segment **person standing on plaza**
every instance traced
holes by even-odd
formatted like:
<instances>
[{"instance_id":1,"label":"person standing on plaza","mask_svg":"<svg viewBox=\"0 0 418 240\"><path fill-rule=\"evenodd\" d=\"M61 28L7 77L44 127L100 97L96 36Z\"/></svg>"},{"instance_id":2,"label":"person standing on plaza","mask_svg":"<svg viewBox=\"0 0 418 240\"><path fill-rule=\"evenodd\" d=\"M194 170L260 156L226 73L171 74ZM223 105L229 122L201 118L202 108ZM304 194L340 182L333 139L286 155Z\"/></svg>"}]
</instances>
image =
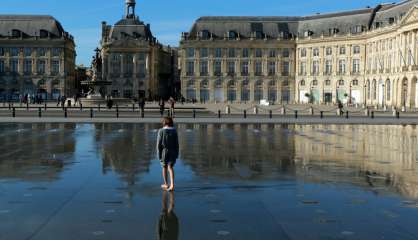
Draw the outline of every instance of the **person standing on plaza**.
<instances>
[{"instance_id":1,"label":"person standing on plaza","mask_svg":"<svg viewBox=\"0 0 418 240\"><path fill-rule=\"evenodd\" d=\"M141 113L144 113L145 109L145 105L146 103L144 98L140 98L142 99L139 101L140 110L141 108Z\"/></svg>"},{"instance_id":2,"label":"person standing on plaza","mask_svg":"<svg viewBox=\"0 0 418 240\"><path fill-rule=\"evenodd\" d=\"M175 102L174 98L170 97L170 101L169 99L170 105L170 116L173 117L174 117L175 109Z\"/></svg>"},{"instance_id":3,"label":"person standing on plaza","mask_svg":"<svg viewBox=\"0 0 418 240\"><path fill-rule=\"evenodd\" d=\"M165 107L165 103L163 99L161 98L159 102L160 112L161 116L165 115L164 114Z\"/></svg>"},{"instance_id":4,"label":"person standing on plaza","mask_svg":"<svg viewBox=\"0 0 418 240\"><path fill-rule=\"evenodd\" d=\"M175 186L174 181L174 166L179 155L179 143L177 131L174 127L173 119L169 117L164 117L162 123L163 127L158 131L157 144L157 150L159 159L161 163L162 169L162 174L164 183L165 184L161 185L162 189L169 191L173 191ZM168 173L170 177L170 186L168 183Z\"/></svg>"}]
</instances>

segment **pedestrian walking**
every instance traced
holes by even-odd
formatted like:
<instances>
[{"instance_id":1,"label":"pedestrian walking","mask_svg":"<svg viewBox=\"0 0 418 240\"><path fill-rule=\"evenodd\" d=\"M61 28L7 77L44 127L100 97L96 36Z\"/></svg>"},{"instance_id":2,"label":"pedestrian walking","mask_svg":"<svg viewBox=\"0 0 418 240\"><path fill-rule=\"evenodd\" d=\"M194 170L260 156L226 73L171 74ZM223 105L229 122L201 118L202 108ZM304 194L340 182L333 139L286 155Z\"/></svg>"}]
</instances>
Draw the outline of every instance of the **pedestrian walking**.
<instances>
[{"instance_id":1,"label":"pedestrian walking","mask_svg":"<svg viewBox=\"0 0 418 240\"><path fill-rule=\"evenodd\" d=\"M177 130L174 128L174 124L173 119L169 117L164 117L162 123L163 127L158 131L157 144L157 150L159 159L161 163L162 169L162 174L164 183L161 186L163 190L172 191L174 190L175 186L174 180L175 176L174 171L174 166L179 155L179 143ZM168 178L168 173L170 177L170 183L169 185Z\"/></svg>"},{"instance_id":2,"label":"pedestrian walking","mask_svg":"<svg viewBox=\"0 0 418 240\"><path fill-rule=\"evenodd\" d=\"M176 103L174 99L175 98L170 97L170 101L169 99L170 105L170 116L173 117L174 117L175 111L175 103Z\"/></svg>"}]
</instances>

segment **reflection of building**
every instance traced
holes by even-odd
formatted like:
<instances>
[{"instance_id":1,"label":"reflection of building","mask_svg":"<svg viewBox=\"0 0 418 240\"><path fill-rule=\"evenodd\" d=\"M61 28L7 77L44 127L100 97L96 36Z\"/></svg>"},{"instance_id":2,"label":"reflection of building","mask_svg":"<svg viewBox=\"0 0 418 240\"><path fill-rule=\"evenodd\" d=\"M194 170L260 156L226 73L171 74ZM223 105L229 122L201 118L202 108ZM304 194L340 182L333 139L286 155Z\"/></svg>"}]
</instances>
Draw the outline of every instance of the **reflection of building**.
<instances>
[{"instance_id":1,"label":"reflection of building","mask_svg":"<svg viewBox=\"0 0 418 240\"><path fill-rule=\"evenodd\" d=\"M279 102L288 100L303 103L311 102L318 103L325 103L337 101L378 105L391 105L413 107L418 107L418 87L417 82L418 60L417 38L418 24L416 0L408 0L397 4L384 4L377 7L345 12L302 17L203 17L197 20L190 31L183 34L180 46L182 91L186 97L220 102L229 101L242 102L266 99Z\"/></svg>"},{"instance_id":2,"label":"reflection of building","mask_svg":"<svg viewBox=\"0 0 418 240\"><path fill-rule=\"evenodd\" d=\"M294 142L293 138L281 133L287 130L287 126L263 125L218 125L183 125L179 126L180 137L181 157L185 164L190 166L196 174L208 177L215 176L230 179L239 179L244 178L253 180L271 178L278 174L293 175L295 170L294 167ZM188 134L184 128L189 129L194 129L193 134Z\"/></svg>"},{"instance_id":3,"label":"reflection of building","mask_svg":"<svg viewBox=\"0 0 418 240\"><path fill-rule=\"evenodd\" d=\"M108 25L103 21L102 26L101 54L103 65L102 76L102 80L111 81L112 85L108 87L107 94L117 98L131 98L146 97L150 98L162 96L167 97L174 94L173 83L177 74L174 74L177 58L175 49L161 45L152 34L149 24L145 25L135 14L135 0L126 0L126 16L113 26Z\"/></svg>"},{"instance_id":4,"label":"reflection of building","mask_svg":"<svg viewBox=\"0 0 418 240\"><path fill-rule=\"evenodd\" d=\"M11 100L17 100L19 95L30 94L39 94L45 99L57 98L59 96L65 94L73 94L74 86L75 48L73 37L66 32L58 21L50 16L28 16L0 15L0 100L10 99Z\"/></svg>"},{"instance_id":5,"label":"reflection of building","mask_svg":"<svg viewBox=\"0 0 418 240\"><path fill-rule=\"evenodd\" d=\"M299 176L316 181L328 181L345 182L362 186L382 186L391 188L403 195L414 198L418 197L418 185L416 141L417 129L413 126L342 126L301 126L295 126L296 134L294 138L295 142L296 162Z\"/></svg>"},{"instance_id":6,"label":"reflection of building","mask_svg":"<svg viewBox=\"0 0 418 240\"><path fill-rule=\"evenodd\" d=\"M0 130L4 144L0 145L0 179L17 179L25 181L46 181L57 180L67 164L71 164L66 157L73 155L75 151L75 139L67 132L73 132L75 128L75 124L35 124L33 125L17 124L11 125L1 125ZM16 152L11 144L18 147Z\"/></svg>"}]
</instances>

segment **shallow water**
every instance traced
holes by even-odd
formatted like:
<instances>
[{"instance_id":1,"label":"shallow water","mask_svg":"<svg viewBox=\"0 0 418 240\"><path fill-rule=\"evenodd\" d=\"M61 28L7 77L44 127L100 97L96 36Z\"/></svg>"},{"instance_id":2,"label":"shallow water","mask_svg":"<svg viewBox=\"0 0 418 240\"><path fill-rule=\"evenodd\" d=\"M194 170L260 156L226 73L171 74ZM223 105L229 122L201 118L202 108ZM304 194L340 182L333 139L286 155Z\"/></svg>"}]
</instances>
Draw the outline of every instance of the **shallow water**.
<instances>
[{"instance_id":1,"label":"shallow water","mask_svg":"<svg viewBox=\"0 0 418 240\"><path fill-rule=\"evenodd\" d=\"M176 164L177 188L174 194L163 193L159 188L161 181L159 163L156 159L155 146L157 125L124 124L2 124L0 130L0 239L234 239L418 239L418 207L417 130L415 126L360 126L338 125L334 126L254 125L178 125L182 158Z\"/></svg>"}]
</instances>

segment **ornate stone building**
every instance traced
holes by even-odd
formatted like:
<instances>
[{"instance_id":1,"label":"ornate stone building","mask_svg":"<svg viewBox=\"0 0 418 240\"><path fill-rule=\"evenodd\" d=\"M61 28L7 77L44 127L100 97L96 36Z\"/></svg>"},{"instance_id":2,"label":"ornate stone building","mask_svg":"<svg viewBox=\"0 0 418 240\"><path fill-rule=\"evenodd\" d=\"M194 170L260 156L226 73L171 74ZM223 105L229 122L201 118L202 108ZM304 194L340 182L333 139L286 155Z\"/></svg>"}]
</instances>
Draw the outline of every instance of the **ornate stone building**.
<instances>
[{"instance_id":1,"label":"ornate stone building","mask_svg":"<svg viewBox=\"0 0 418 240\"><path fill-rule=\"evenodd\" d=\"M417 0L408 0L398 3L377 5L376 7L344 12L301 17L203 17L197 20L190 31L182 36L180 53L181 59L181 68L182 94L188 98L221 102L229 100L236 102L250 101L255 102L262 99L278 102L287 101L301 103L335 103L339 100L345 103L387 106L418 107L418 89L417 85L418 67L417 33L418 29L418 15Z\"/></svg>"},{"instance_id":2,"label":"ornate stone building","mask_svg":"<svg viewBox=\"0 0 418 240\"><path fill-rule=\"evenodd\" d=\"M151 31L150 25L139 20L135 13L135 8L136 4L135 0L126 0L126 13L124 18L119 21L113 26L108 25L103 21L102 26L101 55L103 64L102 71L102 79L113 83L107 87L106 95L111 95L116 98L143 98L141 97L153 98L174 96L175 92L174 86L176 79L177 54L175 49L160 44L153 35Z\"/></svg>"},{"instance_id":3,"label":"ornate stone building","mask_svg":"<svg viewBox=\"0 0 418 240\"><path fill-rule=\"evenodd\" d=\"M180 45L179 54L181 58L181 70L182 93L185 98L206 102L253 102L265 99L276 102L286 102L293 101L293 97L295 77L295 56L296 48L294 31L297 27L297 18L277 17L202 17L197 20L189 33L183 33Z\"/></svg>"},{"instance_id":4,"label":"ornate stone building","mask_svg":"<svg viewBox=\"0 0 418 240\"><path fill-rule=\"evenodd\" d=\"M75 56L76 58L74 39L69 33L65 31L59 22L51 16L38 16L0 15L0 101L9 100L18 100L20 96L27 94L41 96L44 100L55 99L61 95L70 95L74 94L74 82Z\"/></svg>"}]
</instances>

